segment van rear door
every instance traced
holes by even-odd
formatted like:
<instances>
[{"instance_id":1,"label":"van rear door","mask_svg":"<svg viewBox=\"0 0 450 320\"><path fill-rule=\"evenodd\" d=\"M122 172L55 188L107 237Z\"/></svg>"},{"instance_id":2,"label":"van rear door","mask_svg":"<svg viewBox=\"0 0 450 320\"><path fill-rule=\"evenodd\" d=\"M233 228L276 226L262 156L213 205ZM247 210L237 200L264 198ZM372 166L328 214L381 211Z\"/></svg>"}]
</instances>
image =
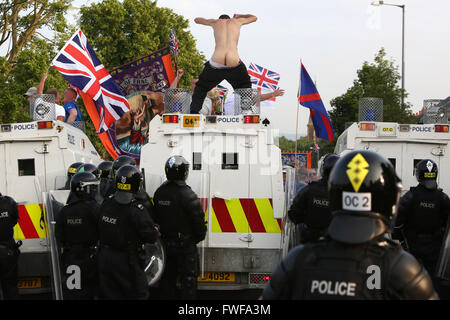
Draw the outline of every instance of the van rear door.
<instances>
[{"instance_id":1,"label":"van rear door","mask_svg":"<svg viewBox=\"0 0 450 320\"><path fill-rule=\"evenodd\" d=\"M35 252L46 251L46 237L45 226L42 211L42 191L44 191L45 181L46 177L45 172L45 161L44 154L47 147L46 141L14 141L14 143L3 142L6 165L6 190L5 194L13 197L19 206L19 221L14 230L14 239L23 241L22 252Z\"/></svg>"}]
</instances>

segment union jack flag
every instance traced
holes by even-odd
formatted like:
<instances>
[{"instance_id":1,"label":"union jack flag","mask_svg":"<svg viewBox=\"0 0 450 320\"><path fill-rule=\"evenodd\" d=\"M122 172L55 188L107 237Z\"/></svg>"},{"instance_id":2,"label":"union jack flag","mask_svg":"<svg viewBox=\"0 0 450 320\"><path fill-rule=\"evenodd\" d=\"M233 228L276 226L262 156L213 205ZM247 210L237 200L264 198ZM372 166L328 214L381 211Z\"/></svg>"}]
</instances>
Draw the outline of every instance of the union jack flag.
<instances>
[{"instance_id":1,"label":"union jack flag","mask_svg":"<svg viewBox=\"0 0 450 320\"><path fill-rule=\"evenodd\" d=\"M250 63L247 71L251 79L252 84L256 85L259 88L265 88L269 89L273 91L278 88L278 83L280 79L280 75L277 73L272 71L253 63Z\"/></svg>"},{"instance_id":2,"label":"union jack flag","mask_svg":"<svg viewBox=\"0 0 450 320\"><path fill-rule=\"evenodd\" d=\"M223 99L226 94L227 94L228 90L226 87L219 85L217 85L217 89L219 90L220 98Z\"/></svg>"},{"instance_id":3,"label":"union jack flag","mask_svg":"<svg viewBox=\"0 0 450 320\"><path fill-rule=\"evenodd\" d=\"M175 35L174 29L172 27L170 35L170 40L169 44L172 52L175 56L178 56L179 54L178 46L178 42Z\"/></svg>"},{"instance_id":4,"label":"union jack flag","mask_svg":"<svg viewBox=\"0 0 450 320\"><path fill-rule=\"evenodd\" d=\"M100 119L99 123L95 125L97 129L97 133L101 133L107 131L111 125L130 109L128 102L106 68L102 65L95 53L89 44L83 32L79 29L64 46L53 60L51 65L61 72L65 79L72 85L88 95L95 102Z\"/></svg>"}]
</instances>

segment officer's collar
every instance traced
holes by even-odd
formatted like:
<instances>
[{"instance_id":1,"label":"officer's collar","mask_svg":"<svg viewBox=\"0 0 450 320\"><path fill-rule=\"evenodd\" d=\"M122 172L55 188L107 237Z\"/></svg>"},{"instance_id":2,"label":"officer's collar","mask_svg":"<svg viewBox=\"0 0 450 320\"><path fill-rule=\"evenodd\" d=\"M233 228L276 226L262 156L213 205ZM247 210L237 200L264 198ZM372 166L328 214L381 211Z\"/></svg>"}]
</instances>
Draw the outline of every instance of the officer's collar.
<instances>
[{"instance_id":1,"label":"officer's collar","mask_svg":"<svg viewBox=\"0 0 450 320\"><path fill-rule=\"evenodd\" d=\"M183 180L173 180L170 182L172 182L179 186L185 186L186 184L187 183Z\"/></svg>"}]
</instances>

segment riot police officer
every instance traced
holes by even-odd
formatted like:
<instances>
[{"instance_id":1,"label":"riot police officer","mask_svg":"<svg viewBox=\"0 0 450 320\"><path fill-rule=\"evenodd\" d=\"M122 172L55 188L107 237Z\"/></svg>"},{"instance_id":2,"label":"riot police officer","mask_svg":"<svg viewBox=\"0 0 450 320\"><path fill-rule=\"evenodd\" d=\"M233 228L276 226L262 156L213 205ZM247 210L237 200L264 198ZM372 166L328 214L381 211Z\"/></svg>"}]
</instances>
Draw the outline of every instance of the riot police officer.
<instances>
[{"instance_id":1,"label":"riot police officer","mask_svg":"<svg viewBox=\"0 0 450 320\"><path fill-rule=\"evenodd\" d=\"M62 279L62 283L64 299L92 299L96 296L97 286L97 280L96 247L98 239L98 232L99 206L95 199L97 192L99 182L96 176L90 172L79 172L74 175L71 180L71 197L56 217L55 235L62 249L61 259Z\"/></svg>"},{"instance_id":2,"label":"riot police officer","mask_svg":"<svg viewBox=\"0 0 450 320\"><path fill-rule=\"evenodd\" d=\"M138 203L142 204L152 216L152 211L153 213L151 200L149 196L144 189L142 183L138 191L134 196L134 198ZM111 175L115 176L117 172L121 167L125 165L129 165L136 166L136 162L132 157L125 155L121 155L113 161ZM116 190L116 184L112 182L105 193L105 197L112 195Z\"/></svg>"},{"instance_id":3,"label":"riot police officer","mask_svg":"<svg viewBox=\"0 0 450 320\"><path fill-rule=\"evenodd\" d=\"M338 160L339 156L335 154L327 154L324 158L320 170L321 179L317 181L313 181L299 191L294 200L288 212L288 216L291 221L298 226L300 237L300 243L305 243L317 240L324 235L332 217L329 207L328 190L328 179L331 171L335 164Z\"/></svg>"},{"instance_id":4,"label":"riot police officer","mask_svg":"<svg viewBox=\"0 0 450 320\"><path fill-rule=\"evenodd\" d=\"M104 198L106 197L106 193L107 191L113 183L113 179L110 178L111 173L113 165L113 161L103 161L98 165L98 169L100 174L100 181L99 192L100 196Z\"/></svg>"},{"instance_id":5,"label":"riot police officer","mask_svg":"<svg viewBox=\"0 0 450 320\"><path fill-rule=\"evenodd\" d=\"M437 263L444 238L450 211L450 199L437 185L436 181L438 172L437 164L432 160L426 159L418 162L415 168L415 176L419 183L417 186L413 187L400 199L396 227L400 230L396 234L399 239L404 241L405 246L409 252L422 262L424 266L433 278L435 286L439 292L438 280L435 276L436 272ZM403 234L404 238L398 237L399 233Z\"/></svg>"},{"instance_id":6,"label":"riot police officer","mask_svg":"<svg viewBox=\"0 0 450 320\"><path fill-rule=\"evenodd\" d=\"M17 204L13 198L0 194L0 281L4 300L20 299L19 298L17 286L18 268L18 259L20 252L17 246L20 246L21 242L16 243L13 238L14 232L13 228L17 224L19 216Z\"/></svg>"},{"instance_id":7,"label":"riot police officer","mask_svg":"<svg viewBox=\"0 0 450 320\"><path fill-rule=\"evenodd\" d=\"M72 176L76 173L78 168L83 165L83 162L75 162L70 165L67 172L67 179L64 187L59 189L60 190L70 190L70 183Z\"/></svg>"},{"instance_id":8,"label":"riot police officer","mask_svg":"<svg viewBox=\"0 0 450 320\"><path fill-rule=\"evenodd\" d=\"M115 180L116 190L114 194L104 200L100 208L101 216L99 222L100 248L98 257L99 265L100 299L147 299L149 295L146 275L141 264L139 253L139 248L145 243L153 243L158 240L159 233L151 218L149 213L144 206L135 200L135 196L140 188L143 179L141 173L136 167L129 165L124 165L117 171Z\"/></svg>"},{"instance_id":9,"label":"riot police officer","mask_svg":"<svg viewBox=\"0 0 450 320\"><path fill-rule=\"evenodd\" d=\"M119 168L120 168L125 165L130 165L135 166L136 164L135 160L131 157L126 155L121 155L114 160L112 164L112 168L110 172L110 178L113 182L115 180L116 174ZM115 183L111 183L105 194L105 197L109 197L111 195L116 191L116 187Z\"/></svg>"},{"instance_id":10,"label":"riot police officer","mask_svg":"<svg viewBox=\"0 0 450 320\"><path fill-rule=\"evenodd\" d=\"M100 172L97 166L91 163L85 163L78 167L76 172L89 172L94 174L97 179L99 179L100 175Z\"/></svg>"},{"instance_id":11,"label":"riot police officer","mask_svg":"<svg viewBox=\"0 0 450 320\"><path fill-rule=\"evenodd\" d=\"M439 299L427 272L414 257L402 249L400 245L388 238L402 186L391 163L381 155L369 150L354 150L341 157L336 164L329 178L329 192L330 206L333 216L326 238L317 242L298 246L291 250L277 267L263 292L263 299Z\"/></svg>"},{"instance_id":12,"label":"riot police officer","mask_svg":"<svg viewBox=\"0 0 450 320\"><path fill-rule=\"evenodd\" d=\"M100 178L100 172L97 166L91 163L84 163L84 164L80 166L77 170L77 174L79 172L89 172L93 174L97 179L101 179ZM96 192L92 194L95 200L99 203L101 203L102 202L104 198L100 195L100 187L99 185L96 189ZM99 184L100 184L100 180L99 180ZM69 198L70 200L70 195Z\"/></svg>"},{"instance_id":13,"label":"riot police officer","mask_svg":"<svg viewBox=\"0 0 450 320\"><path fill-rule=\"evenodd\" d=\"M166 161L165 170L167 181L162 184L155 192L153 200L154 206L155 222L160 225L161 235L167 250L166 259L166 266L160 282L164 298L173 300L176 296L176 286L178 277L181 284L181 299L193 299L196 297L197 285L197 280L199 265L199 258L196 244L204 239L206 234L206 227L204 219L204 213L199 200L195 192L185 183L189 173L189 163L181 156L172 156Z\"/></svg>"}]
</instances>

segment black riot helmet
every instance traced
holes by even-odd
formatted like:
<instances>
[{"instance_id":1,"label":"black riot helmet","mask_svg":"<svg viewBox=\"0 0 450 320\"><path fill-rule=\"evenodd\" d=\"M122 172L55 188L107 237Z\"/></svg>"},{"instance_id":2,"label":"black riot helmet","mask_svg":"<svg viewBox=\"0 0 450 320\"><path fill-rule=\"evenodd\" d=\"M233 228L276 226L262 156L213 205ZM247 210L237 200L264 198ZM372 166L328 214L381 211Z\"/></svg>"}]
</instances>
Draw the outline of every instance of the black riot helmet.
<instances>
[{"instance_id":1,"label":"black riot helmet","mask_svg":"<svg viewBox=\"0 0 450 320\"><path fill-rule=\"evenodd\" d=\"M327 154L323 159L320 169L320 174L323 179L328 180L331 171L336 163L339 159L339 156L333 153L329 154Z\"/></svg>"},{"instance_id":2,"label":"black riot helmet","mask_svg":"<svg viewBox=\"0 0 450 320\"><path fill-rule=\"evenodd\" d=\"M67 172L68 178L71 178L76 172L77 174L77 169L85 163L81 162L75 162L70 165Z\"/></svg>"},{"instance_id":3,"label":"black riot helmet","mask_svg":"<svg viewBox=\"0 0 450 320\"><path fill-rule=\"evenodd\" d=\"M139 169L134 166L130 165L124 165L119 168L115 176L115 192L114 197L118 203L123 204L129 204L137 193L142 185L143 179L142 175Z\"/></svg>"},{"instance_id":4,"label":"black riot helmet","mask_svg":"<svg viewBox=\"0 0 450 320\"><path fill-rule=\"evenodd\" d=\"M94 199L98 189L99 182L98 178L91 172L77 172L72 178L70 184L70 190L80 199L87 199L91 197Z\"/></svg>"},{"instance_id":5,"label":"black riot helmet","mask_svg":"<svg viewBox=\"0 0 450 320\"><path fill-rule=\"evenodd\" d=\"M100 178L108 178L112 169L113 165L113 162L111 161L103 161L98 165L99 175L100 173Z\"/></svg>"},{"instance_id":6,"label":"black riot helmet","mask_svg":"<svg viewBox=\"0 0 450 320\"><path fill-rule=\"evenodd\" d=\"M77 173L82 172L88 172L93 173L98 179L100 175L100 173L98 169L97 166L91 163L84 163L84 164L80 166L77 170Z\"/></svg>"},{"instance_id":7,"label":"black riot helmet","mask_svg":"<svg viewBox=\"0 0 450 320\"><path fill-rule=\"evenodd\" d=\"M171 181L176 180L180 180L184 181L187 179L189 172L189 164L185 158L181 156L177 155L169 158L166 162L165 167L165 171L167 179Z\"/></svg>"},{"instance_id":8,"label":"black riot helmet","mask_svg":"<svg viewBox=\"0 0 450 320\"><path fill-rule=\"evenodd\" d=\"M112 172L112 177L116 177L115 176L119 168L125 165L130 165L135 166L136 164L135 160L131 157L126 155L122 155L118 157L113 161Z\"/></svg>"},{"instance_id":9,"label":"black riot helmet","mask_svg":"<svg viewBox=\"0 0 450 320\"><path fill-rule=\"evenodd\" d=\"M346 154L337 161L328 180L328 186L330 206L333 216L328 232L332 239L346 243L363 243L383 234L393 225L402 186L400 181L390 161L375 152L367 150L356 150Z\"/></svg>"},{"instance_id":10,"label":"black riot helmet","mask_svg":"<svg viewBox=\"0 0 450 320\"><path fill-rule=\"evenodd\" d=\"M420 185L424 186L425 188L433 190L437 188L437 182L436 182L438 171L437 164L433 160L429 159L425 159L416 164L415 171L415 175Z\"/></svg>"}]
</instances>

